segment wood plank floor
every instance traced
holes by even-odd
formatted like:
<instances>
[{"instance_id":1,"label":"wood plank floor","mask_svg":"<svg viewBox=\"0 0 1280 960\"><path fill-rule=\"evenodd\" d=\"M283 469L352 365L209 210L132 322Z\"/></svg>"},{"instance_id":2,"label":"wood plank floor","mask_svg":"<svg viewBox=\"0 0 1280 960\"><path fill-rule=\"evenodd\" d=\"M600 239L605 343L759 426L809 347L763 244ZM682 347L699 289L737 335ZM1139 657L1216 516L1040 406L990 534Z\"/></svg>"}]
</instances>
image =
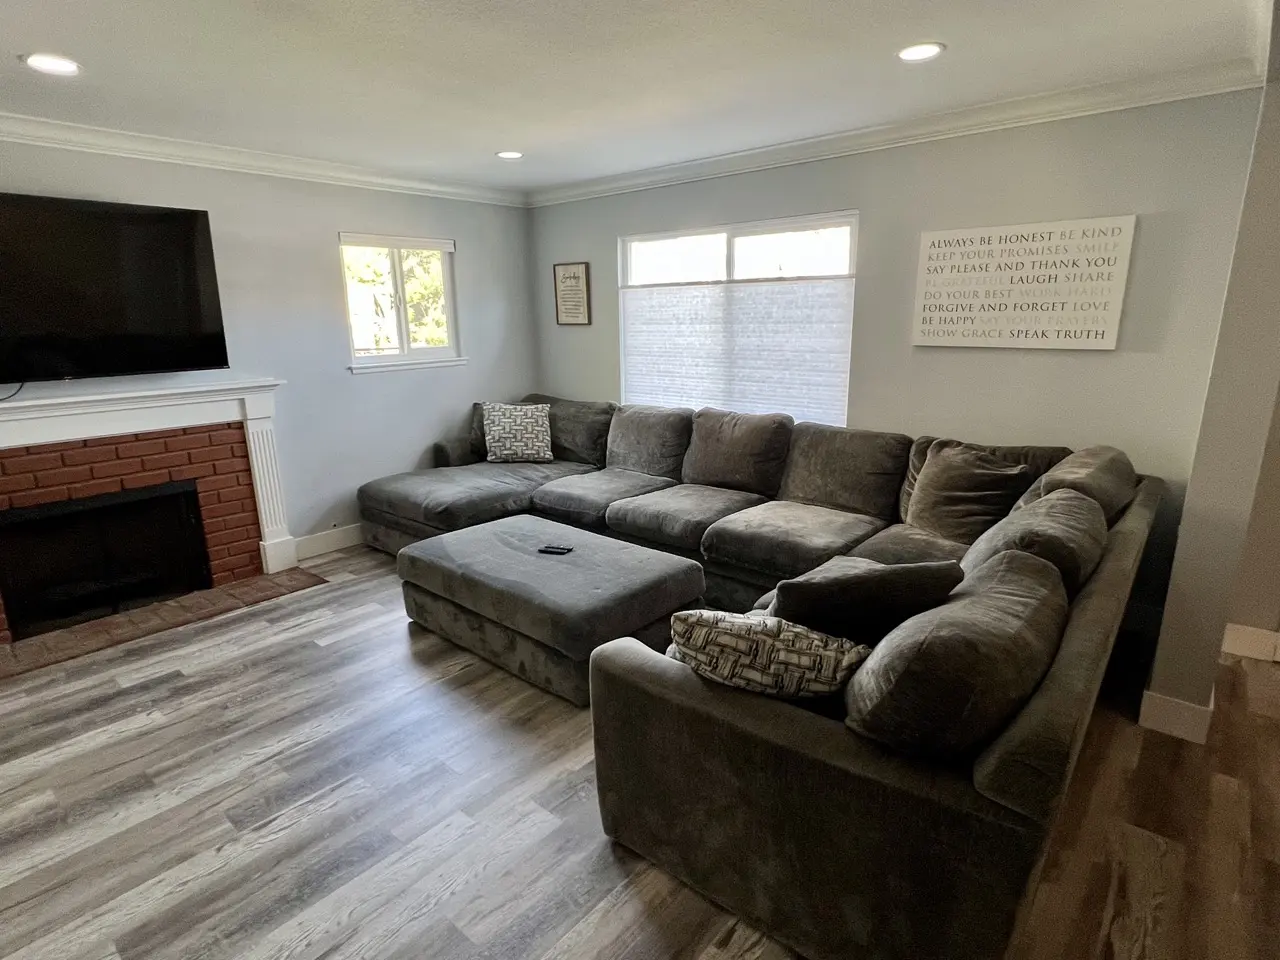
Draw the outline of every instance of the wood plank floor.
<instances>
[{"instance_id":1,"label":"wood plank floor","mask_svg":"<svg viewBox=\"0 0 1280 960\"><path fill-rule=\"evenodd\" d=\"M36 960L167 960L171 958L354 958L646 960L782 960L790 954L602 836L594 799L589 716L406 623L390 559L357 547L311 563L326 585L0 683L0 957ZM1203 749L1145 731L1100 708L1015 959L1263 960L1280 956L1280 665L1230 661L1223 669L1211 742Z\"/></svg>"}]
</instances>

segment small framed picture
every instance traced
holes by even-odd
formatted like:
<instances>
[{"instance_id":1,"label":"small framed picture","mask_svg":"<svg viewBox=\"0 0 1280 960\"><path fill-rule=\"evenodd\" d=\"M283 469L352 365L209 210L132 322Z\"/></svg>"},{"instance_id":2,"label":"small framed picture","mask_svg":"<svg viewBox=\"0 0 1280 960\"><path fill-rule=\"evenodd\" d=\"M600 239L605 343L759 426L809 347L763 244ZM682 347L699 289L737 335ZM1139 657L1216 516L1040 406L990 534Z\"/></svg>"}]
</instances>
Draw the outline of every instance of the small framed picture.
<instances>
[{"instance_id":1,"label":"small framed picture","mask_svg":"<svg viewBox=\"0 0 1280 960\"><path fill-rule=\"evenodd\" d=\"M558 325L587 325L591 324L590 313L589 266L586 261L575 263L557 263L553 267L556 313L556 321Z\"/></svg>"}]
</instances>

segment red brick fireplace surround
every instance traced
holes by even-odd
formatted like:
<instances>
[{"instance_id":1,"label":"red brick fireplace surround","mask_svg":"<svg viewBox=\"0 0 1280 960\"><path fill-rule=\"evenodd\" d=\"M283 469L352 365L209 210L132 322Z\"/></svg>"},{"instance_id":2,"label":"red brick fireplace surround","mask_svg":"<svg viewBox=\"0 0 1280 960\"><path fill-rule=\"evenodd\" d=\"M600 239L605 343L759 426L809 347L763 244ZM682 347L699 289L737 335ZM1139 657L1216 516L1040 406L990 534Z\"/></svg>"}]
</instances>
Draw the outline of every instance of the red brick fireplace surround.
<instances>
[{"instance_id":1,"label":"red brick fireplace surround","mask_svg":"<svg viewBox=\"0 0 1280 960\"><path fill-rule=\"evenodd\" d=\"M185 480L195 480L215 587L262 574L261 533L243 422L226 422L183 428L45 444L0 450L0 510L38 505ZM13 641L0 597L0 644Z\"/></svg>"}]
</instances>

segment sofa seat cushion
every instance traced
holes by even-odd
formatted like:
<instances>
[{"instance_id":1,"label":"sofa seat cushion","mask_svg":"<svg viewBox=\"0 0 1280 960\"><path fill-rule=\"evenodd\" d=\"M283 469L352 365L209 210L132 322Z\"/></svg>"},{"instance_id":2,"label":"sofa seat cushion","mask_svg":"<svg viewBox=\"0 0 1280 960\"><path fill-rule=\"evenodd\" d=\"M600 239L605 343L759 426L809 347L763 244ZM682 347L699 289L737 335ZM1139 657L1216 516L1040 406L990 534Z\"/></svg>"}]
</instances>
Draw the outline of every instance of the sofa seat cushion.
<instances>
[{"instance_id":1,"label":"sofa seat cushion","mask_svg":"<svg viewBox=\"0 0 1280 960\"><path fill-rule=\"evenodd\" d=\"M1059 571L1047 560L1017 551L1007 551L992 558L967 577L945 604L908 620L885 637L851 680L846 692L847 724L856 731L905 754L969 760L1009 724L1036 689L1054 661L1068 614L1068 602Z\"/></svg>"},{"instance_id":2,"label":"sofa seat cushion","mask_svg":"<svg viewBox=\"0 0 1280 960\"><path fill-rule=\"evenodd\" d=\"M709 560L758 571L780 579L797 576L847 551L885 527L885 521L873 517L807 504L778 500L751 507L717 521L706 531L701 544L702 553Z\"/></svg>"},{"instance_id":3,"label":"sofa seat cushion","mask_svg":"<svg viewBox=\"0 0 1280 960\"><path fill-rule=\"evenodd\" d=\"M671 408L643 405L623 405L614 415L609 429L606 465L678 481L682 479L682 468L691 438L694 410L687 408Z\"/></svg>"},{"instance_id":4,"label":"sofa seat cushion","mask_svg":"<svg viewBox=\"0 0 1280 960\"><path fill-rule=\"evenodd\" d=\"M950 594L962 581L965 574L960 564L950 561L887 565L860 558L837 556L803 575L778 582L774 602L766 609L769 614L823 633L872 646L907 619L946 602Z\"/></svg>"},{"instance_id":5,"label":"sofa seat cushion","mask_svg":"<svg viewBox=\"0 0 1280 960\"><path fill-rule=\"evenodd\" d=\"M1095 446L1078 451L1065 458L1036 480L1015 506L1015 511L1024 508L1056 490L1067 489L1076 491L1095 500L1101 506L1109 526L1116 521L1135 496L1138 482L1135 470L1128 456L1116 448L1107 446Z\"/></svg>"},{"instance_id":6,"label":"sofa seat cushion","mask_svg":"<svg viewBox=\"0 0 1280 960\"><path fill-rule=\"evenodd\" d=\"M532 494L544 484L562 477L591 472L595 469L585 464L554 461L550 463L485 463L402 473L370 481L359 488L357 498L362 510L366 508L427 524L441 530L455 530L532 509Z\"/></svg>"},{"instance_id":7,"label":"sofa seat cushion","mask_svg":"<svg viewBox=\"0 0 1280 960\"><path fill-rule=\"evenodd\" d=\"M871 649L773 617L756 614L738 614L709 610L691 610L676 612L671 619L672 646L667 655L689 665L696 673L712 681L766 695L794 698L822 697L842 690Z\"/></svg>"},{"instance_id":8,"label":"sofa seat cushion","mask_svg":"<svg viewBox=\"0 0 1280 960\"><path fill-rule=\"evenodd\" d=\"M748 414L705 408L694 413L691 440L682 468L682 479L687 484L706 485L750 492L772 498L777 494L786 465L794 420L785 414Z\"/></svg>"},{"instance_id":9,"label":"sofa seat cushion","mask_svg":"<svg viewBox=\"0 0 1280 960\"><path fill-rule=\"evenodd\" d=\"M569 476L554 480L537 489L532 496L534 509L552 518L588 527L604 527L607 508L616 501L668 488L675 485L677 481L619 468L610 467L598 472Z\"/></svg>"},{"instance_id":10,"label":"sofa seat cushion","mask_svg":"<svg viewBox=\"0 0 1280 960\"><path fill-rule=\"evenodd\" d=\"M902 564L954 560L958 561L966 554L967 546L939 536L929 531L906 524L897 524L880 531L848 552L848 556L865 558L886 564Z\"/></svg>"},{"instance_id":11,"label":"sofa seat cushion","mask_svg":"<svg viewBox=\"0 0 1280 960\"><path fill-rule=\"evenodd\" d=\"M960 564L967 573L976 570L998 553L1008 550L1017 550L1038 556L1054 564L1058 569L1069 593L1074 594L1092 574L1102 557L1108 536L1107 523L1101 506L1089 497L1070 489L1059 489L1010 514L987 531L970 547Z\"/></svg>"},{"instance_id":12,"label":"sofa seat cushion","mask_svg":"<svg viewBox=\"0 0 1280 960\"><path fill-rule=\"evenodd\" d=\"M897 517L899 493L906 469L912 441L906 435L844 428L801 421L793 428L790 448L778 498L814 504L873 516L892 523Z\"/></svg>"},{"instance_id":13,"label":"sofa seat cushion","mask_svg":"<svg viewBox=\"0 0 1280 960\"><path fill-rule=\"evenodd\" d=\"M606 526L618 533L645 541L662 544L690 551L699 551L707 528L722 518L765 502L765 497L747 492L693 484L682 484L662 490L618 501L610 505L606 512Z\"/></svg>"}]
</instances>

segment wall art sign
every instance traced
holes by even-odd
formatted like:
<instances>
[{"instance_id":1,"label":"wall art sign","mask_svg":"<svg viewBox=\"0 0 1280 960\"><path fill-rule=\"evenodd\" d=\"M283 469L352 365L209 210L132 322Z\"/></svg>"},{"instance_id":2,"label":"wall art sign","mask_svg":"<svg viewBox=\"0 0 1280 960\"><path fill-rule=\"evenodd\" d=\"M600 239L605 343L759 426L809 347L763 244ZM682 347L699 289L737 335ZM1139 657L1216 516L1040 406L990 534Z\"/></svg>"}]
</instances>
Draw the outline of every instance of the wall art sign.
<instances>
[{"instance_id":1,"label":"wall art sign","mask_svg":"<svg viewBox=\"0 0 1280 960\"><path fill-rule=\"evenodd\" d=\"M591 324L590 315L589 265L585 262L576 263L557 263L553 267L556 314L557 325L587 325Z\"/></svg>"},{"instance_id":2,"label":"wall art sign","mask_svg":"<svg viewBox=\"0 0 1280 960\"><path fill-rule=\"evenodd\" d=\"M912 344L922 346L1097 350L1114 350L1116 346L1137 217L1126 216L922 233Z\"/></svg>"}]
</instances>

